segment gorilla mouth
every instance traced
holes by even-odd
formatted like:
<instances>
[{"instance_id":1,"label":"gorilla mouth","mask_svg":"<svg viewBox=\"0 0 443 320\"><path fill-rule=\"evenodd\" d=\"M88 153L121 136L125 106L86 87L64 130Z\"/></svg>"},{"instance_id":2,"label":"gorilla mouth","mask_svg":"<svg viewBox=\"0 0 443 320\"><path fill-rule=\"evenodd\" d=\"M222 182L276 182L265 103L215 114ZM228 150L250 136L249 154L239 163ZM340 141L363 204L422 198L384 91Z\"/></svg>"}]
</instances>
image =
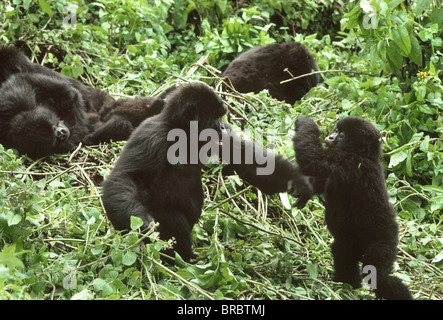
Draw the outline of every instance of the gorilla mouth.
<instances>
[{"instance_id":1,"label":"gorilla mouth","mask_svg":"<svg viewBox=\"0 0 443 320\"><path fill-rule=\"evenodd\" d=\"M325 147L326 149L333 148L334 148L335 144L335 143L329 141L325 141Z\"/></svg>"}]
</instances>

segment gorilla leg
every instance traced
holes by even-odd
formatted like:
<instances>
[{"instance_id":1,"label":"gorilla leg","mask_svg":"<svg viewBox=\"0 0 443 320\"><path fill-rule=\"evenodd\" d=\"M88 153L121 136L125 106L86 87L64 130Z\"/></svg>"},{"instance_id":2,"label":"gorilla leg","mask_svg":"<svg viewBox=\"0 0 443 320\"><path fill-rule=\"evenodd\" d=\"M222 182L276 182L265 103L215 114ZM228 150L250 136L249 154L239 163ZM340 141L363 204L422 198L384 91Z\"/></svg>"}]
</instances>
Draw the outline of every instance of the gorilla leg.
<instances>
[{"instance_id":1,"label":"gorilla leg","mask_svg":"<svg viewBox=\"0 0 443 320\"><path fill-rule=\"evenodd\" d=\"M397 252L397 244L395 243L378 242L370 246L364 254L363 263L364 267L370 265L375 267L376 273L376 283L373 288L377 298L379 299L398 300L411 300L412 296L407 286L399 279L390 275L394 261L395 261Z\"/></svg>"},{"instance_id":2,"label":"gorilla leg","mask_svg":"<svg viewBox=\"0 0 443 320\"><path fill-rule=\"evenodd\" d=\"M143 229L148 228L150 224L154 222L154 219L138 199L136 183L129 177L125 175L111 175L104 181L104 192L102 196L104 206L108 217L117 230L130 230L130 216L135 216L140 218L144 221Z\"/></svg>"},{"instance_id":3,"label":"gorilla leg","mask_svg":"<svg viewBox=\"0 0 443 320\"><path fill-rule=\"evenodd\" d=\"M180 254L184 261L189 261L192 256L192 240L191 236L192 226L187 220L185 215L181 213L175 212L163 212L156 220L159 224L158 230L162 239L167 240L175 237L175 242L173 250L167 250L164 252L174 258L174 251Z\"/></svg>"},{"instance_id":4,"label":"gorilla leg","mask_svg":"<svg viewBox=\"0 0 443 320\"><path fill-rule=\"evenodd\" d=\"M335 240L331 246L334 262L335 274L333 279L337 282L341 282L350 284L354 288L361 288L361 278L359 266L359 257L358 255L349 243L345 243L345 241L341 241Z\"/></svg>"}]
</instances>

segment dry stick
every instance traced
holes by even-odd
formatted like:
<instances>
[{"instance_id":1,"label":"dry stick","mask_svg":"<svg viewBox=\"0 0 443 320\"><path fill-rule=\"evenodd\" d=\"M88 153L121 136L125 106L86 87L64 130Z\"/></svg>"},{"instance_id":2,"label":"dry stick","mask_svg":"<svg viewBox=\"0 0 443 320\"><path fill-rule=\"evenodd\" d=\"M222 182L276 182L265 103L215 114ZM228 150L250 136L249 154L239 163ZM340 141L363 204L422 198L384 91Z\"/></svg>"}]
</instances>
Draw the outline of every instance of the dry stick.
<instances>
[{"instance_id":1,"label":"dry stick","mask_svg":"<svg viewBox=\"0 0 443 320\"><path fill-rule=\"evenodd\" d=\"M80 150L82 146L82 143L80 142L77 148L74 150L69 158L66 163L68 165L70 165L73 158Z\"/></svg>"},{"instance_id":2,"label":"dry stick","mask_svg":"<svg viewBox=\"0 0 443 320\"><path fill-rule=\"evenodd\" d=\"M230 88L235 94L230 94L226 92L221 91L217 91L218 94L223 95L234 97L242 100L247 104L253 109L257 111L254 105L244 98L242 94L237 91L229 80L218 76L215 72L218 69L211 70L211 66L207 67L201 62L207 62L207 56L204 56L191 66L193 71L192 74L199 68L201 68L205 70L213 76L209 78L215 79L221 81L214 87L218 88L222 84ZM236 110L229 106L230 110L242 118L252 126L256 127L250 123L246 116L241 114ZM257 100L266 107L263 102L254 96L253 96L251 97ZM190 75L190 72L187 73Z\"/></svg>"},{"instance_id":3,"label":"dry stick","mask_svg":"<svg viewBox=\"0 0 443 320\"><path fill-rule=\"evenodd\" d=\"M253 224L242 220L238 218L224 210L220 208L219 210L223 213L227 215L232 218L238 222L248 225L263 232L277 236L281 237L294 242L302 246L304 245L303 243L294 238L289 237L282 234L271 231L266 230Z\"/></svg>"},{"instance_id":4,"label":"dry stick","mask_svg":"<svg viewBox=\"0 0 443 320\"><path fill-rule=\"evenodd\" d=\"M281 84L295 80L299 79L300 78L311 76L311 75L324 73L335 72L347 73L360 74L376 77L377 76L369 73L353 71L345 70L326 70L322 71L317 71L305 74L300 75L296 77L293 77L291 74L292 78L291 79L285 80L279 83Z\"/></svg>"}]
</instances>

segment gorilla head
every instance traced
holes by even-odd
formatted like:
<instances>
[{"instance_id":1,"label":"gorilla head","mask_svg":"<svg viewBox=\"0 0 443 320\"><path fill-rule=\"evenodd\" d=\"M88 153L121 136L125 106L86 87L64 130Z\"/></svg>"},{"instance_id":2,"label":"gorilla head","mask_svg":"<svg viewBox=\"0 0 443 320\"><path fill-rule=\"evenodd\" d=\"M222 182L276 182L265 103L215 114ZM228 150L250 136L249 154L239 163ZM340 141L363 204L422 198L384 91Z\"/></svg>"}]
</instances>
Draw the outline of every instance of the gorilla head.
<instances>
[{"instance_id":1,"label":"gorilla head","mask_svg":"<svg viewBox=\"0 0 443 320\"><path fill-rule=\"evenodd\" d=\"M380 141L381 137L379 131L374 126L364 119L355 117L348 117L338 121L332 132L325 139L325 143L328 148L337 148L345 151L357 153L368 158L379 157L381 148Z\"/></svg>"},{"instance_id":2,"label":"gorilla head","mask_svg":"<svg viewBox=\"0 0 443 320\"><path fill-rule=\"evenodd\" d=\"M70 135L70 131L64 122L54 112L47 108L42 107L38 107L34 109L22 112L11 119L11 125L7 133L8 143L18 149L20 152L25 153L32 157L38 157L49 154L55 151L60 152L67 151L71 148L71 144L65 144Z\"/></svg>"}]
</instances>

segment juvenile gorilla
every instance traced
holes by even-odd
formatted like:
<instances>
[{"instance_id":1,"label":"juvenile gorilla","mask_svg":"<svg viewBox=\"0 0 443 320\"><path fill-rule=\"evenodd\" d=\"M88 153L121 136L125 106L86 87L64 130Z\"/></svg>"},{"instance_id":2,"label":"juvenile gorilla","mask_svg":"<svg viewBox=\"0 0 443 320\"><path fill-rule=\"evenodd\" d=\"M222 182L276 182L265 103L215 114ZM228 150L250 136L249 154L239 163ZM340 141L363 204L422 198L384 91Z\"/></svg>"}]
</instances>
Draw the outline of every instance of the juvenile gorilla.
<instances>
[{"instance_id":1,"label":"juvenile gorilla","mask_svg":"<svg viewBox=\"0 0 443 320\"><path fill-rule=\"evenodd\" d=\"M314 177L317 191L325 193L325 216L327 225L334 238L332 247L335 269L335 281L349 283L355 288L360 287L362 278L358 263L362 262L362 266L374 266L376 271L376 282L374 290L378 299L413 299L408 289L398 278L390 275L397 254L398 236L398 226L396 222L396 213L388 198L383 169L380 157L380 132L368 121L360 118L350 117L338 121L333 131L325 140L327 149L323 149L319 136L319 129L310 117L301 117L295 121L296 134L293 139L297 161L303 173Z\"/></svg>"},{"instance_id":2,"label":"juvenile gorilla","mask_svg":"<svg viewBox=\"0 0 443 320\"><path fill-rule=\"evenodd\" d=\"M304 77L281 84L282 81L314 71L318 71L318 67L313 56L305 46L296 42L287 42L283 43L276 43L255 47L241 54L234 60L230 63L222 73L238 92L244 93L251 92L258 93L264 89L268 89L271 96L275 98L286 102L292 104L296 101L301 99L310 89L318 84L320 77L316 74Z\"/></svg>"},{"instance_id":3,"label":"juvenile gorilla","mask_svg":"<svg viewBox=\"0 0 443 320\"><path fill-rule=\"evenodd\" d=\"M159 232L162 239L176 238L174 250L178 252L184 260L189 261L192 255L191 242L191 231L200 216L203 203L203 195L201 177L201 170L206 159L199 159L198 163L189 160L209 144L215 150L225 147L219 145L219 140L223 139L225 128L221 117L226 113L227 108L213 90L203 84L188 84L173 89L165 99L165 106L160 114L146 120L133 132L110 175L105 179L102 198L109 219L117 230L130 230L130 216L140 217L144 222L144 229L154 222L159 222ZM274 174L260 177L255 170L263 164L256 162L248 165L242 164L233 164L232 169L249 182L268 193L289 191L304 204L312 194L312 189L296 167L282 157L276 157ZM168 135L179 129L186 133L186 146L189 151L186 158L176 163L177 158L171 156L171 151L177 142L168 139ZM205 133L216 132L217 138L212 136L209 142L195 141L192 132L195 128L190 125L190 121L197 121L199 138ZM239 144L229 144L228 148L240 148L240 152L250 143L241 140ZM232 136L227 139L238 139L240 138Z\"/></svg>"},{"instance_id":4,"label":"juvenile gorilla","mask_svg":"<svg viewBox=\"0 0 443 320\"><path fill-rule=\"evenodd\" d=\"M201 180L202 163L192 164L170 164L168 157L168 151L175 142L167 140L169 132L174 129L183 129L190 138L190 121L197 121L199 133L205 129L213 129L221 134L222 126L221 118L228 110L219 97L207 86L196 84L183 85L175 90L168 99L161 113L143 122L133 133L125 146L123 151L111 173L104 182L102 198L108 217L117 230L129 230L130 224L130 216L140 217L144 222L144 228L148 228L151 223L158 222L161 239L169 239L175 236L176 242L175 250L186 260L191 259L191 229L200 216L203 203L203 194ZM188 141L188 145L193 141Z\"/></svg>"}]
</instances>

